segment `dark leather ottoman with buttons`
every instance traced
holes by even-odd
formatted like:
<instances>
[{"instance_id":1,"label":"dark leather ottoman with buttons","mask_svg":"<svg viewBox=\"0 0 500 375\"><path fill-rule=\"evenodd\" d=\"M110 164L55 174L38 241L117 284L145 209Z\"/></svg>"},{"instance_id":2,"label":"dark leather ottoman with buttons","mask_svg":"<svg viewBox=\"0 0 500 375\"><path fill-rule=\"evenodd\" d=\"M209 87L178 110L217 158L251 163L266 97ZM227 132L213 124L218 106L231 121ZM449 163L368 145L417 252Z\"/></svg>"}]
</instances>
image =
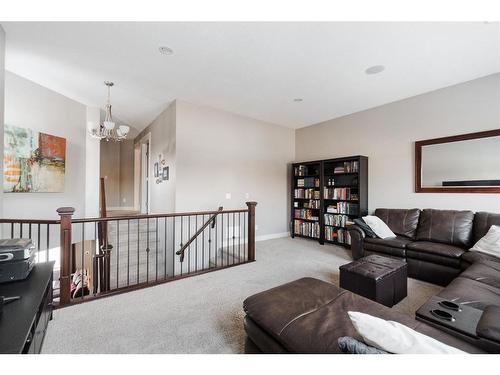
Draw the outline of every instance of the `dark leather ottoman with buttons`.
<instances>
[{"instance_id":1,"label":"dark leather ottoman with buttons","mask_svg":"<svg viewBox=\"0 0 500 375\"><path fill-rule=\"evenodd\" d=\"M340 287L382 304L386 306L391 307L399 302L407 296L407 266L406 262L391 258L375 255L371 255L339 267L340 271Z\"/></svg>"}]
</instances>

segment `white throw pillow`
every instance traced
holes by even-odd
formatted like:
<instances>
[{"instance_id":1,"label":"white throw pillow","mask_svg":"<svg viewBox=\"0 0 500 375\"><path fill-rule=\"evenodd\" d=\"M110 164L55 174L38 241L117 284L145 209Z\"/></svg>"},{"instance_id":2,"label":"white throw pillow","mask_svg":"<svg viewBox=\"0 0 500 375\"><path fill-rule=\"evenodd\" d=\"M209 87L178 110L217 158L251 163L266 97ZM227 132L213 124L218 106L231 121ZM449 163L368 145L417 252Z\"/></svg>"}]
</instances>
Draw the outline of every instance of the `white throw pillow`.
<instances>
[{"instance_id":1,"label":"white throw pillow","mask_svg":"<svg viewBox=\"0 0 500 375\"><path fill-rule=\"evenodd\" d=\"M391 238L396 237L396 236L386 224L378 217L369 215L370 216L365 216L362 218L365 222L379 238L385 239L386 238Z\"/></svg>"},{"instance_id":2,"label":"white throw pillow","mask_svg":"<svg viewBox=\"0 0 500 375\"><path fill-rule=\"evenodd\" d=\"M484 236L478 241L476 243L469 251L475 251L491 255L495 257L500 258L500 226L492 225L488 231L485 236Z\"/></svg>"},{"instance_id":3,"label":"white throw pillow","mask_svg":"<svg viewBox=\"0 0 500 375\"><path fill-rule=\"evenodd\" d=\"M440 342L428 336L422 334L402 324L392 321L387 321L364 313L348 311L352 323L358 333L363 339L365 343L388 352L396 354L466 354L465 352Z\"/></svg>"}]
</instances>

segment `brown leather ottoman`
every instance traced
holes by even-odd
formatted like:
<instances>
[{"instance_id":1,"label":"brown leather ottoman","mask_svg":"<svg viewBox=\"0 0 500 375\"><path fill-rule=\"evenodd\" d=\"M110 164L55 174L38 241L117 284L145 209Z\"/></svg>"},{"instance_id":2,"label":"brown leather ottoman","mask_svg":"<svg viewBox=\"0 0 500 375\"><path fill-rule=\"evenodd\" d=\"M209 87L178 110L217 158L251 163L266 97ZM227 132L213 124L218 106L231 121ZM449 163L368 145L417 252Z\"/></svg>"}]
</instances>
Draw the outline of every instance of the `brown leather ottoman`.
<instances>
[{"instance_id":1,"label":"brown leather ottoman","mask_svg":"<svg viewBox=\"0 0 500 375\"><path fill-rule=\"evenodd\" d=\"M407 266L406 262L391 258L375 255L370 255L340 267L340 287L348 290L382 304L386 306L391 307L407 296Z\"/></svg>"}]
</instances>

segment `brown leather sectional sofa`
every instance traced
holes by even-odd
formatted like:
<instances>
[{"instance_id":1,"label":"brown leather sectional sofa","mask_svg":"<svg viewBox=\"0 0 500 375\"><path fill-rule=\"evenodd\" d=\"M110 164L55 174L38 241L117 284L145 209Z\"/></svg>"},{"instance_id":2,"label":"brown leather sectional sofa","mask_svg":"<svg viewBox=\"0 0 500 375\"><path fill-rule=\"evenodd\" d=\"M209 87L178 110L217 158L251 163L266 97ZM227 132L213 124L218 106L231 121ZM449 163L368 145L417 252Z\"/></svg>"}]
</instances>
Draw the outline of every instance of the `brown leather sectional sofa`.
<instances>
[{"instance_id":1,"label":"brown leather sectional sofa","mask_svg":"<svg viewBox=\"0 0 500 375\"><path fill-rule=\"evenodd\" d=\"M361 311L384 319L397 321L438 340L470 353L487 352L500 353L500 259L480 253L467 251L470 247L488 231L491 225L500 225L500 214L465 211L402 209L376 209L375 214L383 220L398 237L384 240L367 237L359 226L349 227L352 241L352 252L355 259L371 254L375 254L398 258L407 261L409 276L447 286L437 296L485 311L478 325L476 337L452 334L396 312L391 309L326 282L306 277L254 295L244 300L245 328L247 335L246 352L283 353L339 353L338 338L342 336L351 336L359 339L349 319L347 311Z\"/></svg>"},{"instance_id":2,"label":"brown leather sectional sofa","mask_svg":"<svg viewBox=\"0 0 500 375\"><path fill-rule=\"evenodd\" d=\"M481 212L475 214L471 211L438 210L432 209L377 209L374 214L383 220L398 237L389 239L369 238L359 226L354 225L349 228L352 243L351 247L353 258L357 259L370 254L384 255L404 260L408 263L408 276L440 285L446 286L462 272L478 259L488 260L495 260L495 258L468 251L489 229L491 225L500 225L500 214Z\"/></svg>"}]
</instances>

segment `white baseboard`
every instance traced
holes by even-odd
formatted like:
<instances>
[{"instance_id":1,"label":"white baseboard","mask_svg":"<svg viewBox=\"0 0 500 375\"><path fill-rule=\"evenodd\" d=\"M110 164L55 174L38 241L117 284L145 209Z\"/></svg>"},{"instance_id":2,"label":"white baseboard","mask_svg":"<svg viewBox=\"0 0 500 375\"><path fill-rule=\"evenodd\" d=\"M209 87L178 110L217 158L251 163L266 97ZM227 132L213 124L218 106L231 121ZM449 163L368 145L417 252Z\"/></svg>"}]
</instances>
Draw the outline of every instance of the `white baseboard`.
<instances>
[{"instance_id":1,"label":"white baseboard","mask_svg":"<svg viewBox=\"0 0 500 375\"><path fill-rule=\"evenodd\" d=\"M278 233L270 234L266 235L256 236L256 241L262 241L280 238L291 236L289 232L281 232L283 233Z\"/></svg>"}]
</instances>

